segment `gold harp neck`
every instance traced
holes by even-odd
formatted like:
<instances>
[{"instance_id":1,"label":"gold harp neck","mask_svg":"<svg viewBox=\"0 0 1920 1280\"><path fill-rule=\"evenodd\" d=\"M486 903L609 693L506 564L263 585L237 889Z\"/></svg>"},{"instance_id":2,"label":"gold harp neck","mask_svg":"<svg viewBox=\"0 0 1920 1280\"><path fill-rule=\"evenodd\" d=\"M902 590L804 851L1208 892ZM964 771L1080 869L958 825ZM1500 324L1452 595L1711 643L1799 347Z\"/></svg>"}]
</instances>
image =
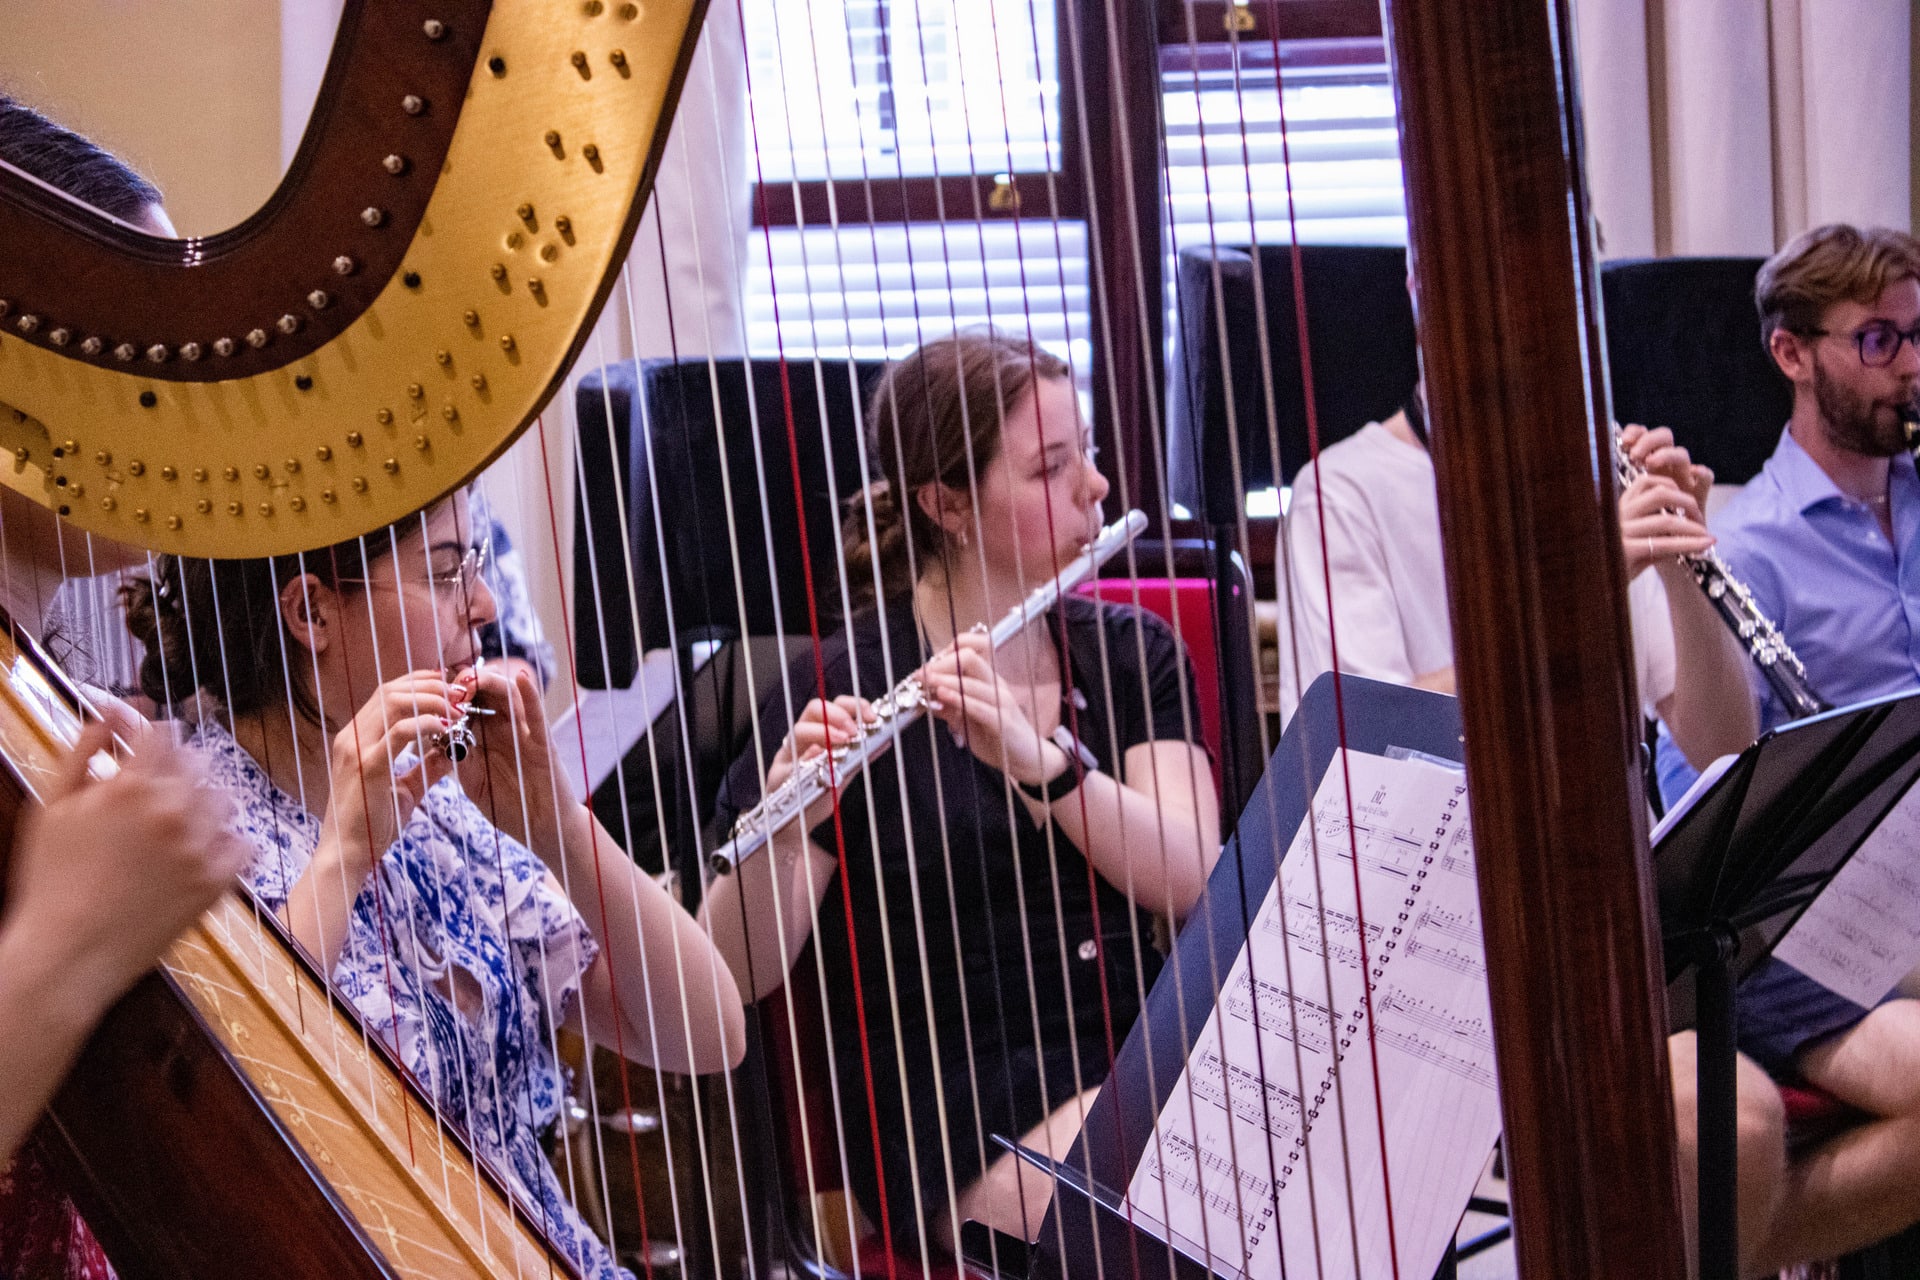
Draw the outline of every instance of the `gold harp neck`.
<instances>
[{"instance_id":1,"label":"gold harp neck","mask_svg":"<svg viewBox=\"0 0 1920 1280\"><path fill-rule=\"evenodd\" d=\"M390 524L454 490L502 452L556 391L610 290L648 192L704 10L704 0L556 5L529 0L465 0L430 22L409 6L349 4L312 130L282 188L248 224L203 241L143 243L101 219L50 210L49 196L15 174L0 173L0 223L10 247L0 264L0 405L0 448L8 455L0 479L93 533L157 551L240 558L322 547ZM107 279L127 302L116 310L87 295L80 283Z\"/></svg>"}]
</instances>

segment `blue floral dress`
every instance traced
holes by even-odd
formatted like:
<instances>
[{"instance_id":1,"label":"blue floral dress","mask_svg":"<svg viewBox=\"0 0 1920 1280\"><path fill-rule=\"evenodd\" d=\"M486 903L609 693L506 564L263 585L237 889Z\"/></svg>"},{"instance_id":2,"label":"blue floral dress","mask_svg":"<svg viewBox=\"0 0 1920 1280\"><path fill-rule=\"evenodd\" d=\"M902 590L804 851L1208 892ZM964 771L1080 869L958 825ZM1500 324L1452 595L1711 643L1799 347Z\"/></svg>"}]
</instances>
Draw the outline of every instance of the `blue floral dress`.
<instances>
[{"instance_id":1,"label":"blue floral dress","mask_svg":"<svg viewBox=\"0 0 1920 1280\"><path fill-rule=\"evenodd\" d=\"M599 950L585 922L533 852L492 826L452 778L431 788L352 906L348 936L331 975L335 986L435 1098L443 1116L460 1127L588 1280L631 1280L576 1212L537 1137L561 1112L568 1079L553 1050L552 1023L571 1007ZM245 878L264 907L279 914L317 847L321 821L279 788L223 727L209 721L198 728L191 742L209 756L213 778L236 797L235 828L257 851Z\"/></svg>"}]
</instances>

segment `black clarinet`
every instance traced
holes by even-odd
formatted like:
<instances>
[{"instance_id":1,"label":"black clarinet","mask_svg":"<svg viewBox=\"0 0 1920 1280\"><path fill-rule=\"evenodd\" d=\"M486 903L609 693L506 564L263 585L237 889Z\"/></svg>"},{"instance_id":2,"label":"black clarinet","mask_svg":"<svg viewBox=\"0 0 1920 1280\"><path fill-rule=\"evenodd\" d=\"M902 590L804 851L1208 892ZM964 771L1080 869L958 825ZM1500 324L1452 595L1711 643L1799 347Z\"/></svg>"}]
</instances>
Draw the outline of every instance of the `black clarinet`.
<instances>
[{"instance_id":1,"label":"black clarinet","mask_svg":"<svg viewBox=\"0 0 1920 1280\"><path fill-rule=\"evenodd\" d=\"M1733 573L1715 549L1710 548L1703 553L1678 555L1723 622L1733 631L1776 696L1795 720L1832 710L1832 704L1823 699L1810 684L1804 666L1778 630L1753 599L1750 590ZM1616 472L1622 490L1645 473L1614 433ZM1907 437L1911 447L1920 435L1920 421L1908 420Z\"/></svg>"}]
</instances>

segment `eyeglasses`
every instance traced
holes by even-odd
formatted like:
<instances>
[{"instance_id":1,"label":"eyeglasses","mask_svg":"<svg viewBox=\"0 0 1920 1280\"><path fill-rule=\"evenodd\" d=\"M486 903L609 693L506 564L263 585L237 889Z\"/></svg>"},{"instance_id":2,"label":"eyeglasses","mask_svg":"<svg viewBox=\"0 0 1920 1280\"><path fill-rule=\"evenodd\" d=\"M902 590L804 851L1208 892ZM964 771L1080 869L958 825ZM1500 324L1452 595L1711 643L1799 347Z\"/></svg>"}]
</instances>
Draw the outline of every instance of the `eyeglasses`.
<instances>
[{"instance_id":1,"label":"eyeglasses","mask_svg":"<svg viewBox=\"0 0 1920 1280\"><path fill-rule=\"evenodd\" d=\"M490 547L483 543L469 548L455 568L429 572L426 581L435 591L469 592L481 577L490 559ZM337 583L374 587L379 586L400 587L408 584L398 578L390 581L348 577L336 578Z\"/></svg>"},{"instance_id":2,"label":"eyeglasses","mask_svg":"<svg viewBox=\"0 0 1920 1280\"><path fill-rule=\"evenodd\" d=\"M1837 337L1850 338L1856 347L1861 363L1868 368L1888 367L1896 359L1903 343L1912 345L1920 351L1920 323L1905 331L1886 321L1874 321L1849 334L1844 334L1818 329L1809 329L1800 331L1805 337Z\"/></svg>"}]
</instances>

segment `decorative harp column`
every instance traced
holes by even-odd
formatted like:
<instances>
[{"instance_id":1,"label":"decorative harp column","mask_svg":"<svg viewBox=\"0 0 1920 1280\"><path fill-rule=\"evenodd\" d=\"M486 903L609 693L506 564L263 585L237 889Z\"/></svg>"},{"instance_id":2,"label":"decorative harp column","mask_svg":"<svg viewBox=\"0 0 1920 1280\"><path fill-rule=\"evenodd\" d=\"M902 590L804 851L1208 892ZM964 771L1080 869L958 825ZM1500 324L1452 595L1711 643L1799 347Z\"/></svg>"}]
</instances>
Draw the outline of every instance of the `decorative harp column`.
<instances>
[{"instance_id":1,"label":"decorative harp column","mask_svg":"<svg viewBox=\"0 0 1920 1280\"><path fill-rule=\"evenodd\" d=\"M1683 1277L1686 1273L1674 1157L1661 973L1652 905L1625 588L1605 430L1608 413L1566 0L1385 0L1419 297L1420 339L1432 432L1489 967L1519 1268L1523 1277Z\"/></svg>"}]
</instances>

